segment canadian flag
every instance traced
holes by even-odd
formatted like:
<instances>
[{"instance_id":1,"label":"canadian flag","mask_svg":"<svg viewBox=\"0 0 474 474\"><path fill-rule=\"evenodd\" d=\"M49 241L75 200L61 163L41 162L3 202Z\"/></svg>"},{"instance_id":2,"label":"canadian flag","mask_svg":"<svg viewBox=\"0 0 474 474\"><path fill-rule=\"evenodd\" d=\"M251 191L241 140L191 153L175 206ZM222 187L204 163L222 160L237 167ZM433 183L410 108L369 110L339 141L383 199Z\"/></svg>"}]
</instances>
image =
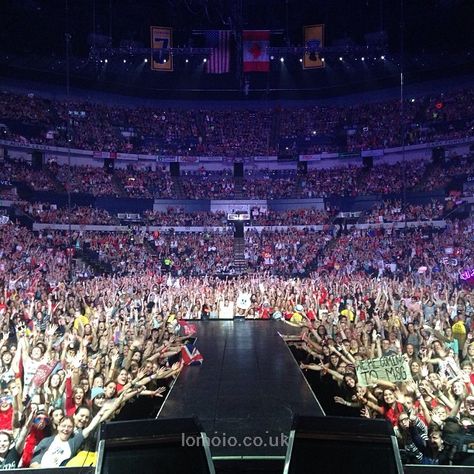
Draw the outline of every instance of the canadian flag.
<instances>
[{"instance_id":1,"label":"canadian flag","mask_svg":"<svg viewBox=\"0 0 474 474\"><path fill-rule=\"evenodd\" d=\"M268 50L270 42L270 30L248 30L243 32L243 72L268 72L270 69L270 62Z\"/></svg>"}]
</instances>

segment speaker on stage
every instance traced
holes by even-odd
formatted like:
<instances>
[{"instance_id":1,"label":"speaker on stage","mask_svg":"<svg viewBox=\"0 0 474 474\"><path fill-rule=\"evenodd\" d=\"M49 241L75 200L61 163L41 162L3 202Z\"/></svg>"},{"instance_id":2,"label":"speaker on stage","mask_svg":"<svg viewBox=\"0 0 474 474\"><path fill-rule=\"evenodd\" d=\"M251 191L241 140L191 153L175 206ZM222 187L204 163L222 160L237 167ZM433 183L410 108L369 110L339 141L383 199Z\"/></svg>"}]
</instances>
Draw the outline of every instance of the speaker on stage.
<instances>
[{"instance_id":1,"label":"speaker on stage","mask_svg":"<svg viewBox=\"0 0 474 474\"><path fill-rule=\"evenodd\" d=\"M40 151L36 150L35 149L32 153L32 166L33 170L39 171L42 170L44 162L44 153Z\"/></svg>"},{"instance_id":2,"label":"speaker on stage","mask_svg":"<svg viewBox=\"0 0 474 474\"><path fill-rule=\"evenodd\" d=\"M115 160L111 158L106 158L105 157L103 167L104 165L104 169L107 173L112 174L114 171L115 164Z\"/></svg>"},{"instance_id":3,"label":"speaker on stage","mask_svg":"<svg viewBox=\"0 0 474 474\"><path fill-rule=\"evenodd\" d=\"M445 160L445 150L443 147L439 146L432 149L432 162L435 164L443 164Z\"/></svg>"},{"instance_id":4,"label":"speaker on stage","mask_svg":"<svg viewBox=\"0 0 474 474\"><path fill-rule=\"evenodd\" d=\"M244 167L242 162L238 162L240 163L234 163L234 177L239 178L243 178L244 174Z\"/></svg>"},{"instance_id":5,"label":"speaker on stage","mask_svg":"<svg viewBox=\"0 0 474 474\"><path fill-rule=\"evenodd\" d=\"M323 473L341 473L362 474L367 472L367 463L370 463L370 472L378 472L386 474L402 474L403 470L396 439L391 425L385 420L376 420L360 418L338 417L313 417L301 416L294 419L288 442L284 474L296 474L308 472L308 466L317 461L317 471Z\"/></svg>"},{"instance_id":6,"label":"speaker on stage","mask_svg":"<svg viewBox=\"0 0 474 474\"><path fill-rule=\"evenodd\" d=\"M150 474L158 472L164 474L215 473L213 463L210 455L209 444L198 421L194 418L182 418L178 419L156 419L106 423L101 426L96 474L128 474L132 472L138 472L142 474Z\"/></svg>"},{"instance_id":7,"label":"speaker on stage","mask_svg":"<svg viewBox=\"0 0 474 474\"><path fill-rule=\"evenodd\" d=\"M170 165L170 171L171 177L179 177L180 175L180 163L178 162L171 162Z\"/></svg>"},{"instance_id":8,"label":"speaker on stage","mask_svg":"<svg viewBox=\"0 0 474 474\"><path fill-rule=\"evenodd\" d=\"M297 173L298 175L303 176L307 175L307 161L302 161L297 163Z\"/></svg>"},{"instance_id":9,"label":"speaker on stage","mask_svg":"<svg viewBox=\"0 0 474 474\"><path fill-rule=\"evenodd\" d=\"M363 168L367 170L369 170L373 168L373 157L371 156L365 156L362 158L363 162Z\"/></svg>"}]
</instances>

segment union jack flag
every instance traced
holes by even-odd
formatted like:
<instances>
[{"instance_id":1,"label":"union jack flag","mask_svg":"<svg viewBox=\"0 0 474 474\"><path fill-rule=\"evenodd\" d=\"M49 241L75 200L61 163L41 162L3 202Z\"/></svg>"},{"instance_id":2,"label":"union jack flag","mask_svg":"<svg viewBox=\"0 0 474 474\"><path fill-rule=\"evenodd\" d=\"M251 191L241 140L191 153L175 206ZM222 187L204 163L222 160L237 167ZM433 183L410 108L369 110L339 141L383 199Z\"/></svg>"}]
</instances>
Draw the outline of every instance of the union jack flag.
<instances>
[{"instance_id":1,"label":"union jack flag","mask_svg":"<svg viewBox=\"0 0 474 474\"><path fill-rule=\"evenodd\" d=\"M202 365L203 361L203 357L194 344L185 344L181 350L181 355L185 366L194 365Z\"/></svg>"}]
</instances>

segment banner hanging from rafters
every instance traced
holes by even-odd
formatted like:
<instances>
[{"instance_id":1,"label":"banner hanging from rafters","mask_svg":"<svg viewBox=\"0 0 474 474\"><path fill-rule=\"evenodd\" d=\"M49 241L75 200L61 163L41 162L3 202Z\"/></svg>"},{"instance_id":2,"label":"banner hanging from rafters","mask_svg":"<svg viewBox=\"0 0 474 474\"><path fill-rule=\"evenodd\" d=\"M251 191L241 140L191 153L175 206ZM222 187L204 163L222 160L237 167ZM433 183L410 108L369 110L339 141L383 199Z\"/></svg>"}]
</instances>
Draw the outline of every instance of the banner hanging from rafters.
<instances>
[{"instance_id":1,"label":"banner hanging from rafters","mask_svg":"<svg viewBox=\"0 0 474 474\"><path fill-rule=\"evenodd\" d=\"M270 30L248 30L243 32L243 73L252 72L268 72L270 69L270 60L268 50L270 43Z\"/></svg>"},{"instance_id":2,"label":"banner hanging from rafters","mask_svg":"<svg viewBox=\"0 0 474 474\"><path fill-rule=\"evenodd\" d=\"M205 33L206 47L211 48L212 52L207 60L206 67L206 72L212 74L219 74L228 73L230 69L230 46L231 30L207 30Z\"/></svg>"},{"instance_id":3,"label":"banner hanging from rafters","mask_svg":"<svg viewBox=\"0 0 474 474\"><path fill-rule=\"evenodd\" d=\"M319 53L320 49L324 47L324 24L320 24L318 25L304 26L304 44L307 49L304 55L303 62L303 69L309 69L324 68L325 65Z\"/></svg>"},{"instance_id":4,"label":"banner hanging from rafters","mask_svg":"<svg viewBox=\"0 0 474 474\"><path fill-rule=\"evenodd\" d=\"M151 34L151 70L158 71L164 71L168 72L173 71L173 57L167 50L168 48L172 48L172 42L173 30L169 27L165 27L151 26L150 30Z\"/></svg>"}]
</instances>

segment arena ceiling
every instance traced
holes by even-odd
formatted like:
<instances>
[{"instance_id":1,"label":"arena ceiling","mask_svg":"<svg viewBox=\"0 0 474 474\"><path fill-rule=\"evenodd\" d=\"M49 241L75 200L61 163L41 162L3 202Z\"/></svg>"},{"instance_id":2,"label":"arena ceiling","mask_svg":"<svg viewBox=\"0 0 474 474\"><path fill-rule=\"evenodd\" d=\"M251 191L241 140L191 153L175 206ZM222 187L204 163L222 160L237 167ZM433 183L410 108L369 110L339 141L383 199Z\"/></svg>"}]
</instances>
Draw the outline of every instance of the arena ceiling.
<instances>
[{"instance_id":1,"label":"arena ceiling","mask_svg":"<svg viewBox=\"0 0 474 474\"><path fill-rule=\"evenodd\" d=\"M66 75L66 37L70 38L70 81L94 87L148 91L211 90L242 90L244 79L236 58L229 73L219 77L211 77L202 74L202 57L198 55L176 58L174 72L167 75L149 71L149 67L143 65L144 55L137 52L149 47L150 25L169 26L173 28L174 45L186 48L203 46L202 30L227 29L237 32L247 29L268 29L272 31L272 45L284 48L303 45L303 25L325 24L325 46L332 48L325 71L302 71L295 54L285 55L286 67L274 63L270 75L254 75L251 79L251 91L329 89L341 86L368 88L398 82L402 48L404 55L403 60L408 77L446 75L469 72L472 68L474 1L466 0L253 0L11 0L2 3L0 19L0 74L13 77L35 76L61 83ZM361 65L360 49L368 46L378 53ZM106 65L103 57L92 53L98 44L111 52ZM127 59L115 53L125 45L133 52ZM344 65L337 63L339 56L338 49L345 49ZM388 59L384 63L379 62L382 55Z\"/></svg>"}]
</instances>

